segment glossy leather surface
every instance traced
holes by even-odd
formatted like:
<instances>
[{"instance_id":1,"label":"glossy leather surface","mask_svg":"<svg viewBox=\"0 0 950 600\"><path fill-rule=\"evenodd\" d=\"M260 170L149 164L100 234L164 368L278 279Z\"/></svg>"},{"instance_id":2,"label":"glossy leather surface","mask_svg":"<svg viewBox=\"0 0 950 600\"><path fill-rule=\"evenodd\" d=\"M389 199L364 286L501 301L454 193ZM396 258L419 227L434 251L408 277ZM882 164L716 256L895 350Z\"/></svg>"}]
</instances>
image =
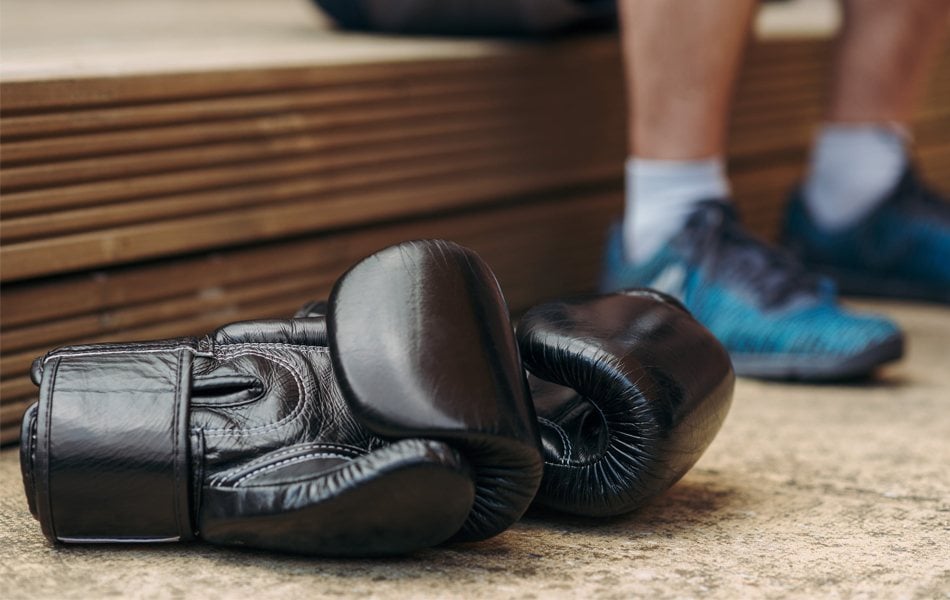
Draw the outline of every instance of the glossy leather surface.
<instances>
[{"instance_id":1,"label":"glossy leather surface","mask_svg":"<svg viewBox=\"0 0 950 600\"><path fill-rule=\"evenodd\" d=\"M481 539L507 526L524 511L541 475L534 421L510 332L497 343L492 337L505 328L491 319L505 313L496 285L490 273L477 268L461 276L452 271L477 265L477 257L453 246L439 246L440 263L420 259L433 248L418 242L393 251L406 259L400 275L357 267L339 281L329 308L339 328L358 340L339 350L348 356L334 357L324 317L235 323L208 336L150 343L77 346L59 349L36 361L32 377L41 384L40 400L24 418L21 461L29 505L49 538L60 541L137 541L184 538L191 533L211 542L325 555L367 555L399 553L437 544L450 538ZM497 344L514 354L476 361L469 373L442 370L421 355L441 348L410 337L411 345L395 335L412 335L414 326L430 332L416 299L423 297L455 301L460 276L477 302L454 306L453 314L463 327L442 323L454 341L477 352L492 352ZM356 311L354 318L338 304L367 295L392 306L387 317L410 324L408 329L388 328ZM402 421L400 412L374 408L375 403L416 408L412 420ZM456 391L501 390L501 396L479 397ZM333 362L346 365L348 377L340 387ZM421 371L410 373L390 369L397 359ZM375 377L367 392L353 377ZM96 515L111 512L123 517L109 524ZM186 415L183 429L169 415ZM182 431L188 448L174 447ZM464 410L453 410L452 402L464 402ZM381 372L400 379L385 383ZM383 276L393 287L373 283ZM184 494L185 504L169 503ZM415 284L400 285L404 276ZM376 343L375 354L365 343Z\"/></svg>"},{"instance_id":2,"label":"glossy leather surface","mask_svg":"<svg viewBox=\"0 0 950 600\"><path fill-rule=\"evenodd\" d=\"M41 378L41 398L24 424L24 478L34 511L48 537L58 541L170 541L182 536L154 534L153 520L166 531L171 515L186 522L185 530L211 542L326 555L383 554L436 544L457 532L470 511L475 492L466 463L456 450L437 441L412 439L389 445L355 421L336 383L327 346L313 343L326 338L324 319L236 323L203 338L140 344L116 344L63 348L46 355L34 370ZM143 411L164 414L162 405L175 406L166 390L174 380L191 381L186 399L188 449L185 472L175 475L177 488L188 494L188 512L182 516L168 500L168 455L176 455L167 420L143 420ZM431 481L442 486L442 504L420 502L418 498L392 498L387 511L366 511L369 499L394 494L409 481L421 481L432 472ZM172 365L172 356L191 358L187 376ZM144 457L135 471L130 457ZM123 517L110 523L108 513ZM116 477L117 465L127 478Z\"/></svg>"},{"instance_id":3,"label":"glossy leather surface","mask_svg":"<svg viewBox=\"0 0 950 600\"><path fill-rule=\"evenodd\" d=\"M550 302L530 309L520 321L517 334L540 424L545 461L544 477L535 503L553 509L582 515L605 516L634 510L675 483L695 463L716 435L731 405L734 377L729 357L722 345L673 298L650 290L631 290L620 293Z\"/></svg>"},{"instance_id":4,"label":"glossy leather surface","mask_svg":"<svg viewBox=\"0 0 950 600\"><path fill-rule=\"evenodd\" d=\"M448 441L460 449L471 464L476 485L475 502L472 513L455 540L474 540L498 533L513 524L529 506L540 482L542 469L537 428L505 300L490 268L473 252L450 242L407 242L378 253L352 268L333 290L327 306L329 336L335 370L359 420L380 436L412 435Z\"/></svg>"},{"instance_id":5,"label":"glossy leather surface","mask_svg":"<svg viewBox=\"0 0 950 600\"><path fill-rule=\"evenodd\" d=\"M87 350L83 354L51 355L39 369L47 374L40 389L40 410L29 417L37 435L33 449L36 455L35 500L31 503L48 537L64 541L172 541L191 538L188 480L188 391L190 386L192 354L173 344L127 349L118 352ZM136 421L102 419L102 415L133 414ZM108 503L100 500L100 489L111 489ZM96 393L90 395L87 384L90 379L97 381ZM90 444L89 433L96 432Z\"/></svg>"}]
</instances>

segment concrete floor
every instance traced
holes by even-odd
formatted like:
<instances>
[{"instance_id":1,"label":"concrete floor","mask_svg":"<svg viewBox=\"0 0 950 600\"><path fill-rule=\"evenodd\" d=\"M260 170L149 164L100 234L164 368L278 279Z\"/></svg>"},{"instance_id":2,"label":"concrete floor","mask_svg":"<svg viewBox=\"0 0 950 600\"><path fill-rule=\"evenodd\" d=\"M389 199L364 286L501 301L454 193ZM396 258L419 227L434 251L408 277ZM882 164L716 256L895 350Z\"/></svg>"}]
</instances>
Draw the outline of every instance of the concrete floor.
<instances>
[{"instance_id":1,"label":"concrete floor","mask_svg":"<svg viewBox=\"0 0 950 600\"><path fill-rule=\"evenodd\" d=\"M26 509L14 449L0 454L0 593L3 598L174 597L226 598L357 597L363 598L424 597L544 598L557 597L761 597L950 598L950 309L892 304L875 306L899 319L910 335L909 357L868 383L820 387L740 381L734 407L721 434L698 466L667 494L639 512L614 520L590 521L533 514L506 533L488 542L433 549L402 559L354 561L320 560L222 549L200 544L127 547L51 547Z\"/></svg>"}]
</instances>

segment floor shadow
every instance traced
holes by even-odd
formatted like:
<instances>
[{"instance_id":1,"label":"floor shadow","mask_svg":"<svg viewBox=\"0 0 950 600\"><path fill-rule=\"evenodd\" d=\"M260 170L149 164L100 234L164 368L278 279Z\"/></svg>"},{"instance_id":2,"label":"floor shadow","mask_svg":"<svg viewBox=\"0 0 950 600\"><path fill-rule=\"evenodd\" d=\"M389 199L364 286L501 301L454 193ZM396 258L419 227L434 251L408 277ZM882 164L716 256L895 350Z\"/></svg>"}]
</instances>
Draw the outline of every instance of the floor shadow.
<instances>
[{"instance_id":1,"label":"floor shadow","mask_svg":"<svg viewBox=\"0 0 950 600\"><path fill-rule=\"evenodd\" d=\"M706 473L689 478L638 510L628 514L609 518L587 518L567 515L539 509L532 510L511 530L500 536L479 543L449 544L416 552L406 556L346 559L304 556L246 549L219 547L199 542L138 547L120 546L98 546L95 551L113 555L117 552L136 555L130 558L162 561L186 558L224 567L289 576L330 577L337 581L443 580L457 575L471 577L473 565L481 572L504 571L521 568L553 551L543 543L549 538L574 545L569 536L577 536L577 542L585 545L603 543L603 538L641 538L645 533L667 535L683 534L693 529L713 526L724 512L733 512L748 504L737 489L721 483L718 474ZM57 552L88 555L90 547L58 547Z\"/></svg>"},{"instance_id":2,"label":"floor shadow","mask_svg":"<svg viewBox=\"0 0 950 600\"><path fill-rule=\"evenodd\" d=\"M442 582L449 578L473 578L473 572L488 574L496 572L522 577L533 576L541 559L563 554L565 547L596 548L617 539L631 540L649 536L670 537L697 533L749 508L754 502L718 471L696 470L668 491L634 512L610 518L585 518L539 509L532 510L506 534L479 543L449 544L399 557L351 558L346 559L304 556L238 548L219 547L199 542L142 546L116 545L80 546L55 546L52 551L62 557L112 560L121 552L123 561L145 561L152 564L167 564L184 560L202 565L202 571L215 573L219 568L233 573L235 569L249 577L264 576L328 578L338 584L412 580Z\"/></svg>"},{"instance_id":3,"label":"floor shadow","mask_svg":"<svg viewBox=\"0 0 950 600\"><path fill-rule=\"evenodd\" d=\"M916 382L904 373L889 369L870 374L832 381L805 381L801 380L765 381L752 378L740 378L769 386L786 386L801 387L838 388L860 389L869 388L899 389L911 386Z\"/></svg>"},{"instance_id":4,"label":"floor shadow","mask_svg":"<svg viewBox=\"0 0 950 600\"><path fill-rule=\"evenodd\" d=\"M749 510L749 500L737 488L713 481L708 477L686 479L638 509L621 515L600 518L569 515L545 509L532 509L523 520L526 525L536 527L549 527L579 533L593 533L599 535L627 535L632 530L658 529L682 530L707 527L715 523L721 514L727 511Z\"/></svg>"}]
</instances>

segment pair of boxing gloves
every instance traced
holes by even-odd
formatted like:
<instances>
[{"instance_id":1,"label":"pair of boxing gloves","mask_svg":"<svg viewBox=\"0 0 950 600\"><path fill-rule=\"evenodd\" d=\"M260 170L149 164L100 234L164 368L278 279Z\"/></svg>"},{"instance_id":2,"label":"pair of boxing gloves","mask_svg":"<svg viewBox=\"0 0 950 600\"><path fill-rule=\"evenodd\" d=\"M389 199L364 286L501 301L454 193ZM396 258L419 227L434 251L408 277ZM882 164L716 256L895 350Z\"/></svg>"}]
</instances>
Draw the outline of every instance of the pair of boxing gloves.
<instances>
[{"instance_id":1,"label":"pair of boxing gloves","mask_svg":"<svg viewBox=\"0 0 950 600\"><path fill-rule=\"evenodd\" d=\"M532 503L573 514L600 516L629 512L673 484L695 463L719 429L731 401L734 375L725 349L674 299L646 290L546 303L527 311L514 334L504 299L490 268L474 253L450 242L423 241L392 246L358 263L337 281L328 301L307 306L294 319L250 321L227 325L205 337L59 348L36 360L31 374L40 391L38 402L28 409L22 427L21 464L29 505L47 537L56 542L138 542L192 540L329 556L398 554L451 541L476 541L495 535L513 524Z\"/></svg>"}]
</instances>

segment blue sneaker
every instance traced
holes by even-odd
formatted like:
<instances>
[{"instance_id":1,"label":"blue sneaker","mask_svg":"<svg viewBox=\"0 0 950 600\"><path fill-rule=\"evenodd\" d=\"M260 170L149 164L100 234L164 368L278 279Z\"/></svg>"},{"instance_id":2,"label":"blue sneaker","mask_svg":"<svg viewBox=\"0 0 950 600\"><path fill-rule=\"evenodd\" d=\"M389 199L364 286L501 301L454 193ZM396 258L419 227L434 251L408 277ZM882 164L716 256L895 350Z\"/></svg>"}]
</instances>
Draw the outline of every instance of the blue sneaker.
<instances>
[{"instance_id":1,"label":"blue sneaker","mask_svg":"<svg viewBox=\"0 0 950 600\"><path fill-rule=\"evenodd\" d=\"M784 242L810 269L833 277L843 293L870 296L898 297L950 303L950 202L922 184L909 168L886 200L871 213L854 225L841 231L825 232L811 220L799 191L795 192L789 205L784 234Z\"/></svg>"},{"instance_id":2,"label":"blue sneaker","mask_svg":"<svg viewBox=\"0 0 950 600\"><path fill-rule=\"evenodd\" d=\"M742 228L730 203L712 200L701 203L680 232L650 260L637 267L625 260L620 227L613 229L606 251L603 290L610 291L638 286L652 287L677 297L728 348L737 374L768 379L837 380L865 376L880 365L900 358L903 353L903 335L896 325L885 317L851 314L837 305L834 286L829 280L811 275L791 255L758 241Z\"/></svg>"}]
</instances>

